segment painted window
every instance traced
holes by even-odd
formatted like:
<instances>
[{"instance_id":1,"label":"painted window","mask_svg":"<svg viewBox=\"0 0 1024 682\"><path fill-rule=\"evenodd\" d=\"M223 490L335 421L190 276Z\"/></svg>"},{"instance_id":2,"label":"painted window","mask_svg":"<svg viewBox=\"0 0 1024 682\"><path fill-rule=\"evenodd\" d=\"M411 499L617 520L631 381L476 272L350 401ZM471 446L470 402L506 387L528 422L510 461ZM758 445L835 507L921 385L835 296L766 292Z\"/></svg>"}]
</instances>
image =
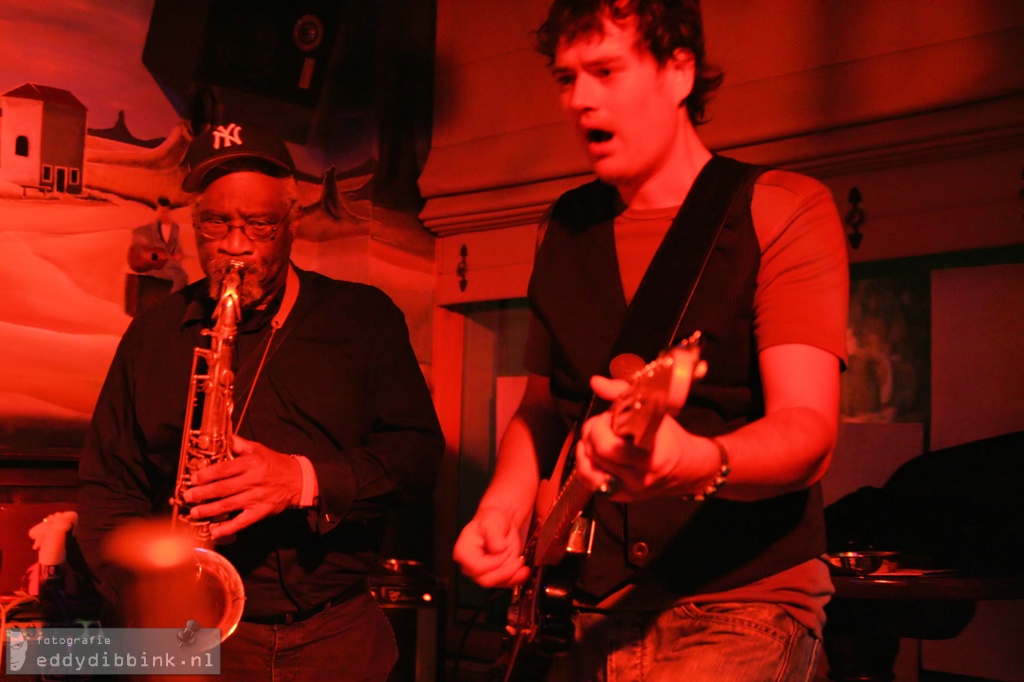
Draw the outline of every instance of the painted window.
<instances>
[{"instance_id":1,"label":"painted window","mask_svg":"<svg viewBox=\"0 0 1024 682\"><path fill-rule=\"evenodd\" d=\"M80 184L79 175L79 168L72 168L69 172L69 185L76 185Z\"/></svg>"},{"instance_id":2,"label":"painted window","mask_svg":"<svg viewBox=\"0 0 1024 682\"><path fill-rule=\"evenodd\" d=\"M42 180L45 182L50 182L52 178L52 166L49 164L44 164L42 167Z\"/></svg>"},{"instance_id":3,"label":"painted window","mask_svg":"<svg viewBox=\"0 0 1024 682\"><path fill-rule=\"evenodd\" d=\"M19 156L23 156L27 157L29 154L29 142L27 136L17 136L15 143L15 154Z\"/></svg>"}]
</instances>

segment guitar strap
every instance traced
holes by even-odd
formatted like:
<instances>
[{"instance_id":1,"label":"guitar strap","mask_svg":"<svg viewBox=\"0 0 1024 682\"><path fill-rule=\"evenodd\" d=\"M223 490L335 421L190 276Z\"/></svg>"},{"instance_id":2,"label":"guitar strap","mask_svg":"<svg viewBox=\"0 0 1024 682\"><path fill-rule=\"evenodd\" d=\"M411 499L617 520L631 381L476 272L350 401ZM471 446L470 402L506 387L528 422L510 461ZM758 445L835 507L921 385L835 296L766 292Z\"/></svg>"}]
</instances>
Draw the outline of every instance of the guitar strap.
<instances>
[{"instance_id":1,"label":"guitar strap","mask_svg":"<svg viewBox=\"0 0 1024 682\"><path fill-rule=\"evenodd\" d=\"M699 173L647 269L625 314L620 332L608 356L607 367L615 357L626 353L639 356L645 363L654 359L658 353L672 343L679 331L687 310L721 233L727 226L728 216L741 200L749 201L754 181L767 169L714 154ZM576 440L584 421L590 416L608 408L608 403L592 395L576 423ZM574 447L569 453L563 472L570 472L574 463ZM679 292L679 296L665 294Z\"/></svg>"}]
</instances>

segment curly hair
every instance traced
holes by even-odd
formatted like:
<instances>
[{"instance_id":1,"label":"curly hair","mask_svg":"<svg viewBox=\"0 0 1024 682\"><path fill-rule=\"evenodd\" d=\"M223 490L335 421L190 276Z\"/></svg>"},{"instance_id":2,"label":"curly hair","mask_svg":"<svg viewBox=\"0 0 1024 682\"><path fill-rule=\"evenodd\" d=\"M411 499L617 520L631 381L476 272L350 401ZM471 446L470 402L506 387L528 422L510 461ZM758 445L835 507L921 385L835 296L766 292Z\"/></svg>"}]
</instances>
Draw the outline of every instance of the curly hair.
<instances>
[{"instance_id":1,"label":"curly hair","mask_svg":"<svg viewBox=\"0 0 1024 682\"><path fill-rule=\"evenodd\" d=\"M686 105L690 120L695 126L705 122L705 107L712 91L719 87L723 79L722 71L706 62L702 17L699 0L554 0L546 20L535 32L537 50L548 59L549 65L553 63L557 46L563 40L571 42L580 37L603 33L603 22L606 18L622 26L635 19L639 49L647 49L660 66L664 66L677 49L685 49L693 55L695 67L694 85L690 95L679 105Z\"/></svg>"}]
</instances>

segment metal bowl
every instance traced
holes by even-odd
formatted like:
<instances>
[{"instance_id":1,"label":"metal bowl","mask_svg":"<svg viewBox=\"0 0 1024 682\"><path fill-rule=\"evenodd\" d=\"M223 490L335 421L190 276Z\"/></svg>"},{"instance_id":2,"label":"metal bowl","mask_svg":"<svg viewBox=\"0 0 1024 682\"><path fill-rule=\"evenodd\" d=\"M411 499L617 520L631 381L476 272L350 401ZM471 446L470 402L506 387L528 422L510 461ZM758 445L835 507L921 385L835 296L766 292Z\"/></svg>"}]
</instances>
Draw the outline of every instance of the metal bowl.
<instances>
[{"instance_id":1,"label":"metal bowl","mask_svg":"<svg viewBox=\"0 0 1024 682\"><path fill-rule=\"evenodd\" d=\"M826 559L834 573L841 575L865 575L880 572L886 572L898 569L898 562L899 552L891 551L880 551L869 550L865 551L849 551L827 554Z\"/></svg>"}]
</instances>

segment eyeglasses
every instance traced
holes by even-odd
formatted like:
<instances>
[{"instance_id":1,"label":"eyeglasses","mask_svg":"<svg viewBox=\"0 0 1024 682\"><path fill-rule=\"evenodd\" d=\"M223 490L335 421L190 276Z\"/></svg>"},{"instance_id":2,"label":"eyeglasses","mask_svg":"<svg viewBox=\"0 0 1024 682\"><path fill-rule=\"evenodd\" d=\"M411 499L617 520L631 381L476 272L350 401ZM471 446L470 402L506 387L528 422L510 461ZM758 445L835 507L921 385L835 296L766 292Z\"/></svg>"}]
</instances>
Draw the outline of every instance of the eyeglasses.
<instances>
[{"instance_id":1,"label":"eyeglasses","mask_svg":"<svg viewBox=\"0 0 1024 682\"><path fill-rule=\"evenodd\" d=\"M204 238L215 240L226 238L232 229L240 228L247 238L255 242L273 240L282 223L287 221L295 200L292 199L282 218L271 220L264 218L247 218L240 224L236 222L227 220L220 216L213 216L204 218L197 223L197 230Z\"/></svg>"}]
</instances>

